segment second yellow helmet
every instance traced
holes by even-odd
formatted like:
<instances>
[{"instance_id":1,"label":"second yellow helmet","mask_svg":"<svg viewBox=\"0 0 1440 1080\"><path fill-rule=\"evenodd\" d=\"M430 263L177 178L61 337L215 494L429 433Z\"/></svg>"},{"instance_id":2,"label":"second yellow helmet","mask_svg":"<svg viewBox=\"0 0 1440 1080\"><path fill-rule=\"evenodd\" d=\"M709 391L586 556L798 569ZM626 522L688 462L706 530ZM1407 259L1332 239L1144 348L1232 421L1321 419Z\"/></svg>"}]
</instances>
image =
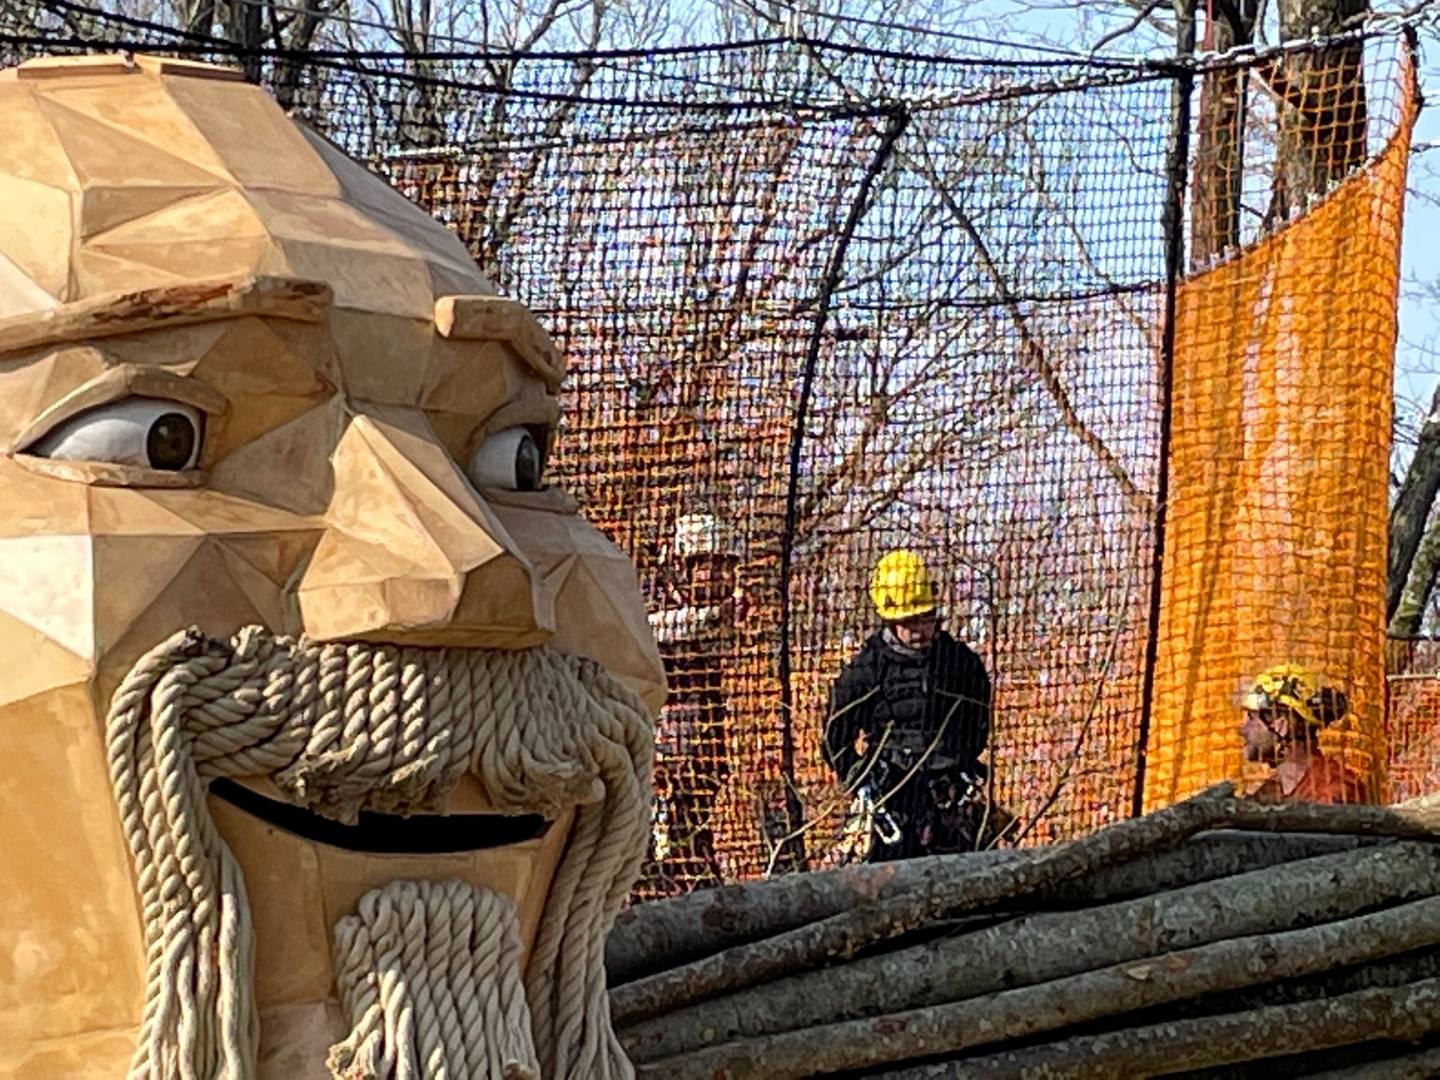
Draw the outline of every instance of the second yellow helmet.
<instances>
[{"instance_id":1,"label":"second yellow helmet","mask_svg":"<svg viewBox=\"0 0 1440 1080\"><path fill-rule=\"evenodd\" d=\"M1242 700L1242 708L1249 710L1262 710L1274 708L1287 708L1313 727L1321 727L1340 718L1349 709L1345 694L1337 690L1323 687L1321 678L1308 668L1296 664L1284 663L1269 667L1257 677Z\"/></svg>"}]
</instances>

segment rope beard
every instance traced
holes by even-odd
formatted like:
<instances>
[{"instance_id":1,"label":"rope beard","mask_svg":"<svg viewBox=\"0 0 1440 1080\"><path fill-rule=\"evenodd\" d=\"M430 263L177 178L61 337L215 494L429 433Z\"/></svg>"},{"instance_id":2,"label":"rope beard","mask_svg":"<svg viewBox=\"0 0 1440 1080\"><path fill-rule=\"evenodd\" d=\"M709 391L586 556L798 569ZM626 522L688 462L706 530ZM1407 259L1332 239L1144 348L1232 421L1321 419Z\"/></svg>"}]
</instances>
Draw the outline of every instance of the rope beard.
<instances>
[{"instance_id":1,"label":"rope beard","mask_svg":"<svg viewBox=\"0 0 1440 1080\"><path fill-rule=\"evenodd\" d=\"M538 1069L518 966L521 948L515 909L507 897L460 882L420 882L397 882L366 894L359 902L357 915L344 917L336 925L336 974L341 1000L353 1020L351 1035L332 1049L328 1065L333 1076L348 1078L394 1077L398 1080L459 1080L476 1076L501 1080L536 1080Z\"/></svg>"},{"instance_id":2,"label":"rope beard","mask_svg":"<svg viewBox=\"0 0 1440 1080\"><path fill-rule=\"evenodd\" d=\"M603 962L603 940L639 869L646 845L652 734L645 709L632 692L597 664L542 647L518 652L295 642L249 626L225 643L191 630L176 635L137 662L114 695L107 724L107 753L118 810L135 865L146 945L146 996L131 1080L251 1079L259 1031L252 994L253 934L241 871L207 813L206 786L215 777L269 777L296 805L350 823L361 809L403 814L437 810L466 770L475 774L499 812L556 815L579 808L547 900L524 980L541 1076L558 1078L627 1078L633 1071L610 1026Z\"/></svg>"}]
</instances>

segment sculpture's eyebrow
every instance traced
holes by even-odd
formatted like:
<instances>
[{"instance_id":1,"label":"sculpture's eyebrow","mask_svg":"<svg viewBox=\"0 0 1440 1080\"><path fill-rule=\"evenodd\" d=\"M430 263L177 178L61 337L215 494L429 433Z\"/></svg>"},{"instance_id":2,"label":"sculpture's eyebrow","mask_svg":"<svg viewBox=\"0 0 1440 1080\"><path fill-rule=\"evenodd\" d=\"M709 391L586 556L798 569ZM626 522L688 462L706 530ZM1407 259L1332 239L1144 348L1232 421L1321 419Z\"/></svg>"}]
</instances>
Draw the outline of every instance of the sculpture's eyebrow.
<instances>
[{"instance_id":1,"label":"sculpture's eyebrow","mask_svg":"<svg viewBox=\"0 0 1440 1080\"><path fill-rule=\"evenodd\" d=\"M497 296L475 295L449 295L437 299L434 314L434 326L439 335L448 339L480 341L489 340L503 341L542 378L551 394L559 389L565 373L564 357L531 311L518 301Z\"/></svg>"},{"instance_id":2,"label":"sculpture's eyebrow","mask_svg":"<svg viewBox=\"0 0 1440 1080\"><path fill-rule=\"evenodd\" d=\"M98 406L133 396L177 401L194 407L212 416L224 414L228 401L221 392L202 380L153 367L131 364L121 364L110 368L71 391L44 409L14 440L12 450L20 452L69 419Z\"/></svg>"},{"instance_id":3,"label":"sculpture's eyebrow","mask_svg":"<svg viewBox=\"0 0 1440 1080\"><path fill-rule=\"evenodd\" d=\"M107 294L44 311L0 319L0 356L47 345L97 339L142 331L255 315L312 323L321 321L334 301L330 286L307 280L268 276L244 276Z\"/></svg>"}]
</instances>

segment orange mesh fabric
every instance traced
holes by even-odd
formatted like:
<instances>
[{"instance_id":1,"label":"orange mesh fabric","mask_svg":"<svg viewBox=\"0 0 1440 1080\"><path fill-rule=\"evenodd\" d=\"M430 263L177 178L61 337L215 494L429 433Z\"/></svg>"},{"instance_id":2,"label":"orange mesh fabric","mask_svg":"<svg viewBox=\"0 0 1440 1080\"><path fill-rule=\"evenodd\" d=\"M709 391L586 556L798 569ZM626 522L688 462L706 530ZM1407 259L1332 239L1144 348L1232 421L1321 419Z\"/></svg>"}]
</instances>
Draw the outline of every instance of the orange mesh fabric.
<instances>
[{"instance_id":1,"label":"orange mesh fabric","mask_svg":"<svg viewBox=\"0 0 1440 1080\"><path fill-rule=\"evenodd\" d=\"M1183 282L1177 300L1169 490L1158 648L1144 794L1147 808L1164 805L1226 778L1242 779L1239 696L1262 670L1281 663L1302 664L1350 699L1349 717L1323 734L1322 753L1362 776L1370 799L1383 794L1384 620L1387 496L1400 227L1414 94L1390 143L1370 167L1341 184L1315 209L1229 261Z\"/></svg>"},{"instance_id":2,"label":"orange mesh fabric","mask_svg":"<svg viewBox=\"0 0 1440 1080\"><path fill-rule=\"evenodd\" d=\"M1409 104L1406 29L1382 20L1352 33L1178 65L1005 58L920 34L907 52L785 39L588 54L540 50L500 70L486 53L425 60L397 52L315 58L257 52L246 61L323 136L370 165L459 234L501 290L535 310L568 358L561 433L545 471L636 564L673 691L657 727L655 826L640 897L775 873L857 857L865 814L820 751L833 681L879 625L869 576L886 550L914 548L930 567L947 629L981 655L993 683L987 797L1020 824L1003 843L1066 840L1131 815L1146 778L1151 806L1237 770L1239 690L1262 669L1283 661L1309 664L1357 701L1350 726L1326 732L1323 751L1371 775L1379 705L1379 607L1396 241ZM50 3L0 4L0 64L40 50L136 47L198 55L195 39L91 9L80 24ZM1440 774L1440 647L1393 671L1389 790L1414 794ZM1162 461L1169 218L1181 219L1187 267L1240 247L1246 254L1183 287L1172 469ZM1169 476L1170 539L1160 634L1151 633L1160 477ZM1330 191L1312 219L1283 224L1312 191ZM1187 86L1191 121L1184 163L1174 121ZM1169 184L1172 164L1188 165L1184 193Z\"/></svg>"}]
</instances>

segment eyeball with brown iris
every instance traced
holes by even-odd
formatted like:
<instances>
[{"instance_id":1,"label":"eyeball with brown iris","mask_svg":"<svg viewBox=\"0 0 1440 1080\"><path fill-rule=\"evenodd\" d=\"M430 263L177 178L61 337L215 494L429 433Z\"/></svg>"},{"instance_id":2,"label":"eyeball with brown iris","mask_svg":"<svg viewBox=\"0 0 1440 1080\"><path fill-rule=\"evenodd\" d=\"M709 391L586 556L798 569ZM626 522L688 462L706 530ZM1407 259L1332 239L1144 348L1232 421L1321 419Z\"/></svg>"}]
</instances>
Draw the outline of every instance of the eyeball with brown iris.
<instances>
[{"instance_id":1,"label":"eyeball with brown iris","mask_svg":"<svg viewBox=\"0 0 1440 1080\"><path fill-rule=\"evenodd\" d=\"M63 422L26 450L31 455L58 460L100 462L167 471L179 471L194 468L198 460L203 436L203 413L195 407L174 401L134 397L91 408Z\"/></svg>"}]
</instances>

